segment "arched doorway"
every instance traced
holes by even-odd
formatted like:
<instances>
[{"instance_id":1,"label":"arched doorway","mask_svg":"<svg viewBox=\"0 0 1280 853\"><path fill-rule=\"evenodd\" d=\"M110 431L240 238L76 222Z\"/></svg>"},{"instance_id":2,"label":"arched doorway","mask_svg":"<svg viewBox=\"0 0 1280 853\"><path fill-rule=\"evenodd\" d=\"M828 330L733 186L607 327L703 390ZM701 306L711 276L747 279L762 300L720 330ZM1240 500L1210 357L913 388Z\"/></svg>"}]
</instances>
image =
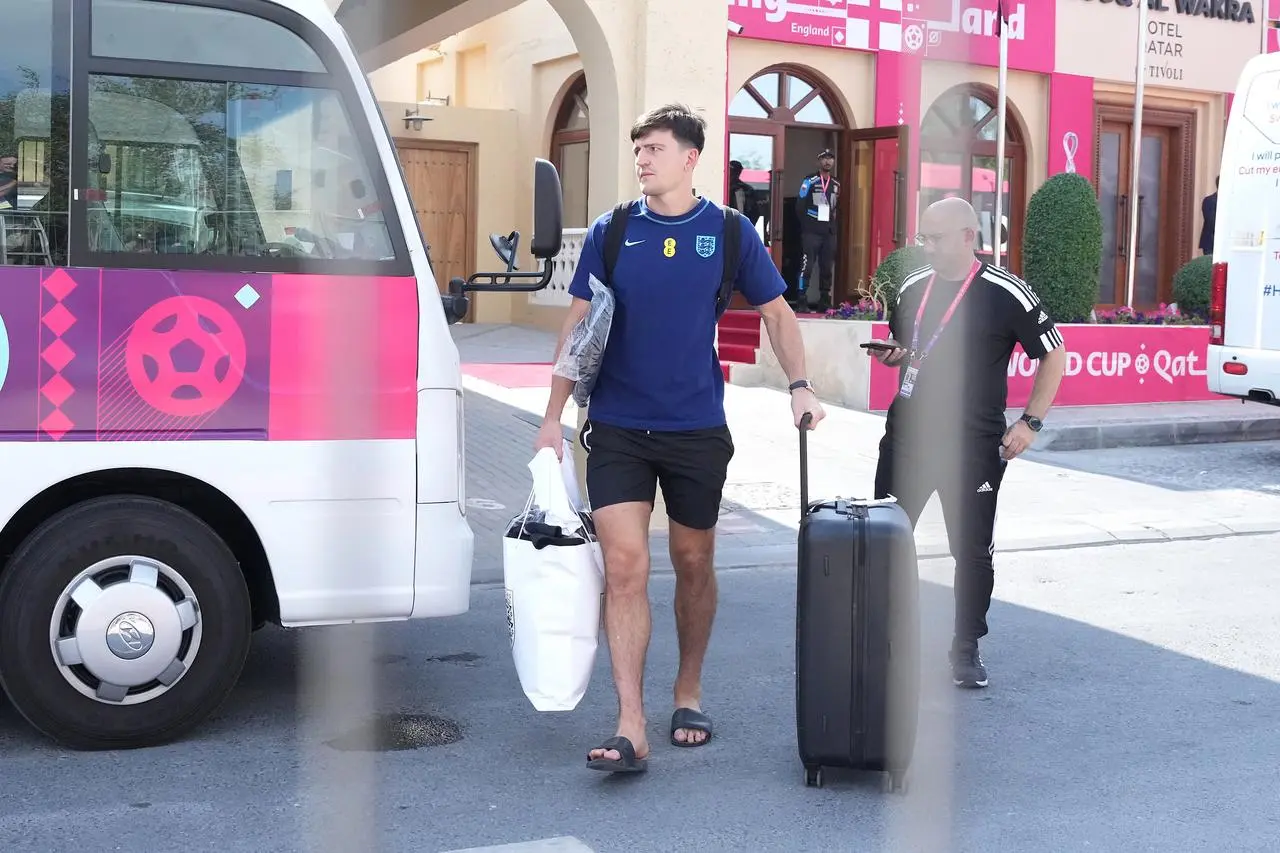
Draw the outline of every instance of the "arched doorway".
<instances>
[{"instance_id":1,"label":"arched doorway","mask_svg":"<svg viewBox=\"0 0 1280 853\"><path fill-rule=\"evenodd\" d=\"M777 66L760 71L739 90L729 103L729 160L743 163L742 179L752 190L753 207L745 212L756 225L789 287L788 298L795 298L803 256L800 237L800 222L795 206L799 186L804 177L816 170L816 155L826 147L839 154L839 132L849 126L837 103L816 76L800 68ZM836 175L842 176L843 159L837 156Z\"/></svg>"},{"instance_id":2,"label":"arched doorway","mask_svg":"<svg viewBox=\"0 0 1280 853\"><path fill-rule=\"evenodd\" d=\"M585 73L580 72L567 83L555 113L549 159L556 166L561 178L563 202L563 228L587 228L590 222L589 202L590 116L587 85Z\"/></svg>"},{"instance_id":3,"label":"arched doorway","mask_svg":"<svg viewBox=\"0 0 1280 853\"><path fill-rule=\"evenodd\" d=\"M922 121L920 151L920 205L922 210L933 202L946 197L959 196L968 200L978 213L981 225L978 256L988 262L993 260L996 235L1001 239L1001 265L1016 273L1020 272L1022 223L1025 211L1026 167L1025 134L1012 105L1006 109L1004 184L1002 195L1002 224L998 229L994 222L997 164L997 118L996 93L988 87L975 84L963 84L946 91L934 101Z\"/></svg>"},{"instance_id":4,"label":"arched doorway","mask_svg":"<svg viewBox=\"0 0 1280 853\"><path fill-rule=\"evenodd\" d=\"M728 106L729 127L727 159L743 164L742 180L753 190L750 214L788 286L787 298L795 303L803 258L797 197L802 179L817 170L817 154L828 147L836 154L835 173L843 191L837 206L836 274L831 303L857 299L857 292L885 256L905 237L899 223L901 175L905 175L905 129L894 127L853 130L852 116L846 115L831 85L814 72L799 66L775 65L758 72L734 96Z\"/></svg>"}]
</instances>

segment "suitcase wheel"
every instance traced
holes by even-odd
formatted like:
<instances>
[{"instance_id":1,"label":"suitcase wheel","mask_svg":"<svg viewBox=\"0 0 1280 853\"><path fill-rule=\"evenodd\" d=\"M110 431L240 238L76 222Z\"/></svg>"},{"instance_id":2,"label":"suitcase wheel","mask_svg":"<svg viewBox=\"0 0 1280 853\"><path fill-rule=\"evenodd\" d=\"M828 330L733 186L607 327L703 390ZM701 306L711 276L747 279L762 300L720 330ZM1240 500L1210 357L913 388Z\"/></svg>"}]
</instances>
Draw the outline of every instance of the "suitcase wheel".
<instances>
[{"instance_id":1,"label":"suitcase wheel","mask_svg":"<svg viewBox=\"0 0 1280 853\"><path fill-rule=\"evenodd\" d=\"M894 792L906 794L908 788L905 771L889 771L884 774L882 778L882 788L885 793L892 793Z\"/></svg>"},{"instance_id":2,"label":"suitcase wheel","mask_svg":"<svg viewBox=\"0 0 1280 853\"><path fill-rule=\"evenodd\" d=\"M821 766L813 767L805 766L805 783L807 787L816 787L821 788L823 784L823 775Z\"/></svg>"}]
</instances>

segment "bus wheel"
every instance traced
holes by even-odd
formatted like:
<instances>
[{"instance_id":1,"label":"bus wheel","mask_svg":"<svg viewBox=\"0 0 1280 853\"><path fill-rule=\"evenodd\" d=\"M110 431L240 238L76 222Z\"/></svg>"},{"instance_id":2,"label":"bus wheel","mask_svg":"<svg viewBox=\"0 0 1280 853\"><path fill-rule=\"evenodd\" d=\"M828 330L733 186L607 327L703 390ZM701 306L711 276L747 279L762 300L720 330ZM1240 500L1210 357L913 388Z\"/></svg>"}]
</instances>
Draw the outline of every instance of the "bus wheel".
<instances>
[{"instance_id":1,"label":"bus wheel","mask_svg":"<svg viewBox=\"0 0 1280 853\"><path fill-rule=\"evenodd\" d=\"M182 736L216 710L235 686L248 653L252 628L250 599L240 567L230 549L206 523L180 507L145 496L113 496L84 501L48 519L21 544L0 578L0 682L16 709L36 728L63 745L77 749L125 749L156 745Z\"/></svg>"}]
</instances>

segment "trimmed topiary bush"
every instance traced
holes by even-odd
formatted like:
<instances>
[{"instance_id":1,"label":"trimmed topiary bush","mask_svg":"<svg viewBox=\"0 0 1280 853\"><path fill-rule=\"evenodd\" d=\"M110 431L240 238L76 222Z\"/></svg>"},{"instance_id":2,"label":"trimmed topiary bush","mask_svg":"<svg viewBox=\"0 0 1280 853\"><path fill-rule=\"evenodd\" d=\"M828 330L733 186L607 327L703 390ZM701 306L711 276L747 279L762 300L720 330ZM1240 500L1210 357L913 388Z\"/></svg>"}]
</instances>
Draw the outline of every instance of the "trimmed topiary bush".
<instances>
[{"instance_id":1,"label":"trimmed topiary bush","mask_svg":"<svg viewBox=\"0 0 1280 853\"><path fill-rule=\"evenodd\" d=\"M1088 322L1098 293L1102 248L1102 221L1097 198L1089 181L1074 173L1062 173L1049 178L1031 197L1028 205L1023 238L1023 277L1038 294L1057 323Z\"/></svg>"},{"instance_id":2,"label":"trimmed topiary bush","mask_svg":"<svg viewBox=\"0 0 1280 853\"><path fill-rule=\"evenodd\" d=\"M921 246L908 245L896 249L884 258L874 273L872 281L872 296L885 307L886 317L890 316L897 302L897 294L907 274L926 265L928 261Z\"/></svg>"},{"instance_id":3,"label":"trimmed topiary bush","mask_svg":"<svg viewBox=\"0 0 1280 853\"><path fill-rule=\"evenodd\" d=\"M1207 318L1211 291L1212 256L1202 255L1182 266L1173 277L1173 297L1180 313L1200 318Z\"/></svg>"}]
</instances>

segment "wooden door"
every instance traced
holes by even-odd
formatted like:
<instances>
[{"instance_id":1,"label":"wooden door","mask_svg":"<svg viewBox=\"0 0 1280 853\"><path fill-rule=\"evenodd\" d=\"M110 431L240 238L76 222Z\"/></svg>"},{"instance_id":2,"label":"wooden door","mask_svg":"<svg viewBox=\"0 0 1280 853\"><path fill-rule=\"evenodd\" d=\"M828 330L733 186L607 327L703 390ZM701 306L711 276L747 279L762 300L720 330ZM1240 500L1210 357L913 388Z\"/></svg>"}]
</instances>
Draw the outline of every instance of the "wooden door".
<instances>
[{"instance_id":1,"label":"wooden door","mask_svg":"<svg viewBox=\"0 0 1280 853\"><path fill-rule=\"evenodd\" d=\"M465 278L475 270L476 225L475 198L476 177L474 172L475 148L474 144L398 139L397 148L417 219L430 251L434 274L441 292L445 292L451 277Z\"/></svg>"},{"instance_id":2,"label":"wooden door","mask_svg":"<svg viewBox=\"0 0 1280 853\"><path fill-rule=\"evenodd\" d=\"M1172 280L1178 268L1191 254L1190 213L1194 138L1190 115L1160 111L1144 112L1141 133L1137 197L1132 196L1134 128L1131 109L1126 116L1123 108L1100 105L1097 136L1097 188L1103 224L1103 248L1097 301L1100 308L1127 304L1132 215L1138 214L1137 236L1132 238L1134 258L1133 308L1147 311L1172 300Z\"/></svg>"},{"instance_id":3,"label":"wooden door","mask_svg":"<svg viewBox=\"0 0 1280 853\"><path fill-rule=\"evenodd\" d=\"M1096 300L1099 306L1124 305L1126 300L1127 264L1130 215L1128 208L1131 183L1132 124L1120 121L1106 121L1101 124L1099 139L1098 193L1103 230L1103 241L1099 288Z\"/></svg>"}]
</instances>

